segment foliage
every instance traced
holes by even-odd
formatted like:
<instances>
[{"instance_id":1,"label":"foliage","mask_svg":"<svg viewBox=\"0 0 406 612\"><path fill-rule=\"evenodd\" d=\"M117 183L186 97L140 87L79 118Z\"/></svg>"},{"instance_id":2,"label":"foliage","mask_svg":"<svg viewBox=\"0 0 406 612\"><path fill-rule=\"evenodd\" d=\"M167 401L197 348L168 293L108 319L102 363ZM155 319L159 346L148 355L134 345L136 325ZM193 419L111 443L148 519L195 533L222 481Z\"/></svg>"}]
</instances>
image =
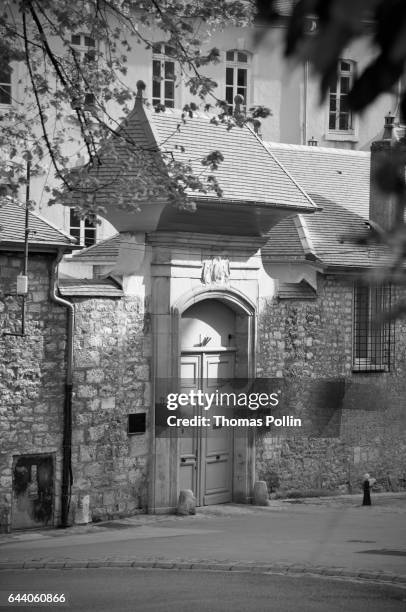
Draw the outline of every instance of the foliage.
<instances>
[{"instance_id":1,"label":"foliage","mask_svg":"<svg viewBox=\"0 0 406 612\"><path fill-rule=\"evenodd\" d=\"M10 65L21 74L25 85L23 100L13 100L12 108L0 115L1 130L0 145L3 155L0 161L0 183L10 185L16 190L25 180L25 168L27 157L31 160L31 175L42 173L51 160L58 182L46 190L51 192L51 202L63 200L70 191L80 196L79 214L92 217L103 210L97 208L95 194L106 186L93 171L93 178L87 175L89 169L102 165L101 151L107 146L102 156L113 155L114 142L124 137L130 161L143 150L128 134L120 132L120 124L131 108L135 95L134 88L125 83L129 54L142 47L151 49L155 41L150 38L153 30L160 32L192 94L203 99L211 95L215 105L220 105L220 121L226 121L223 111L224 102L215 96L216 83L200 71L208 64L218 61L219 51L214 48L203 51L198 33L200 25L221 27L226 24L247 25L252 17L252 5L236 0L189 2L181 0L45 0L4 0L0 12L0 74L6 74ZM207 178L193 176L189 167L183 167L168 160L170 180L167 186L174 201L180 193L180 204L184 206L186 190L193 189L205 192L211 189L220 194L219 187L211 173ZM126 194L139 188L137 183L130 185L116 177L118 201L126 202ZM71 35L81 36L79 40L87 45L80 50ZM76 161L68 156L68 142L74 148ZM85 166L72 174L71 168L84 162ZM237 118L236 124L240 125L253 118L247 116L243 121ZM193 115L193 109L187 105L184 114ZM166 168L161 167L162 175L167 178Z\"/></svg>"}]
</instances>

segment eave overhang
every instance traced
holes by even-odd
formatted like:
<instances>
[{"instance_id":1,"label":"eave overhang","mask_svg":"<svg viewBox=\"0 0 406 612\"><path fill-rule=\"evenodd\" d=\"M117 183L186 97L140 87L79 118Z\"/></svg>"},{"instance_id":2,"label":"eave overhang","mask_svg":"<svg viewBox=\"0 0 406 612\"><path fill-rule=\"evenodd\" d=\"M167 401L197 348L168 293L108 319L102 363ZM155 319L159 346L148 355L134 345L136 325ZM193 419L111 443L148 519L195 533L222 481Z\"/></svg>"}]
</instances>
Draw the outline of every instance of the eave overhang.
<instances>
[{"instance_id":1,"label":"eave overhang","mask_svg":"<svg viewBox=\"0 0 406 612\"><path fill-rule=\"evenodd\" d=\"M28 245L28 250L29 254L34 252L37 253L52 253L57 254L61 252L69 252L75 250L79 250L83 248L82 246L78 245L69 245L65 243L55 243L49 244L29 242ZM4 241L0 241L0 251L7 251L24 252L24 242Z\"/></svg>"},{"instance_id":2,"label":"eave overhang","mask_svg":"<svg viewBox=\"0 0 406 612\"><path fill-rule=\"evenodd\" d=\"M321 208L308 206L301 207L282 205L276 203L249 201L232 200L220 198L204 197L197 195L197 197L189 196L190 203L195 203L195 210L180 209L174 204L164 200L147 201L138 203L139 211L116 208L105 206L107 212L103 216L120 232L143 232L148 233L156 231L181 231L203 233L223 233L227 235L245 235L264 236L271 228L284 219L296 215L317 212Z\"/></svg>"}]
</instances>

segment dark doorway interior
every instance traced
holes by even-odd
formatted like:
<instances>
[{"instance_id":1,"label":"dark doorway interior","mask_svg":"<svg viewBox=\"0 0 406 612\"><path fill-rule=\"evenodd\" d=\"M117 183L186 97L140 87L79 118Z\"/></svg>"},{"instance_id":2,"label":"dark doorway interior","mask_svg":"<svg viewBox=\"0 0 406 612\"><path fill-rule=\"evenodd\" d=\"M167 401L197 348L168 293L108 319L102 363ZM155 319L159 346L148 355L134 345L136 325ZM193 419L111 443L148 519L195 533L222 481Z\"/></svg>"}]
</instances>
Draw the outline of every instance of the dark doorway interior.
<instances>
[{"instance_id":1,"label":"dark doorway interior","mask_svg":"<svg viewBox=\"0 0 406 612\"><path fill-rule=\"evenodd\" d=\"M52 455L38 454L34 455L22 455L14 458L13 471L12 529L26 529L51 526L53 513L54 479L54 463Z\"/></svg>"}]
</instances>

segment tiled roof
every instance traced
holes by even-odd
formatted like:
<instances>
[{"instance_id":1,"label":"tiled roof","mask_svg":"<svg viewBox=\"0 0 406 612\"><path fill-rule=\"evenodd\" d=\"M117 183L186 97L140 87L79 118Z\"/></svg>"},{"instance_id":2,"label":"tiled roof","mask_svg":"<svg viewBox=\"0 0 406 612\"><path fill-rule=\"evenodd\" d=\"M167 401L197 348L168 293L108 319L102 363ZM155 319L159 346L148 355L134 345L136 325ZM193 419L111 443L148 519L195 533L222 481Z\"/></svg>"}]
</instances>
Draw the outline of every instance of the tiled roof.
<instances>
[{"instance_id":1,"label":"tiled roof","mask_svg":"<svg viewBox=\"0 0 406 612\"><path fill-rule=\"evenodd\" d=\"M278 287L278 292L277 294L279 299L315 299L317 296L316 292L306 281L302 281L298 283L279 282Z\"/></svg>"},{"instance_id":2,"label":"tiled roof","mask_svg":"<svg viewBox=\"0 0 406 612\"><path fill-rule=\"evenodd\" d=\"M10 198L7 197L0 200L0 248L4 247L11 244L23 244L25 236L25 206ZM77 240L55 227L48 221L35 212L29 211L29 242L30 248L34 247L38 250L41 246L45 248L54 247L75 245Z\"/></svg>"},{"instance_id":3,"label":"tiled roof","mask_svg":"<svg viewBox=\"0 0 406 612\"><path fill-rule=\"evenodd\" d=\"M149 116L161 150L173 151L177 160L187 163L190 161L193 169L196 173L201 173L204 168L200 162L211 151L221 151L224 158L217 171L206 170L205 175L214 174L219 182L225 200L256 202L291 207L301 207L312 210L314 206L310 199L283 166L264 145L248 126L242 128L236 127L229 129L223 124L215 125L210 122L213 116L205 113L197 113L184 124L181 120L181 111L169 109L162 113L149 112ZM212 193L206 196L217 199L216 195Z\"/></svg>"},{"instance_id":4,"label":"tiled roof","mask_svg":"<svg viewBox=\"0 0 406 612\"><path fill-rule=\"evenodd\" d=\"M264 261L308 261L314 259L327 266L356 268L374 267L387 264L390 259L390 252L383 246L370 244L366 246L358 244L359 239L366 236L368 231L366 221L368 217L370 188L370 154L366 152L274 143L267 143L267 146L303 186L312 199L322 210L311 215L299 216L282 221L269 232L269 241L262 250Z\"/></svg>"},{"instance_id":5,"label":"tiled roof","mask_svg":"<svg viewBox=\"0 0 406 612\"><path fill-rule=\"evenodd\" d=\"M59 291L62 296L77 297L118 297L123 295L123 290L114 280L110 278L104 279L60 279L58 283Z\"/></svg>"},{"instance_id":6,"label":"tiled roof","mask_svg":"<svg viewBox=\"0 0 406 612\"><path fill-rule=\"evenodd\" d=\"M312 197L316 204L318 196L335 202L368 219L370 187L370 153L343 149L274 143L266 143L267 147L283 164L286 168Z\"/></svg>"},{"instance_id":7,"label":"tiled roof","mask_svg":"<svg viewBox=\"0 0 406 612\"><path fill-rule=\"evenodd\" d=\"M73 256L75 260L92 261L98 261L105 260L109 262L115 261L118 256L120 238L120 234L115 234L114 236L99 242L74 254Z\"/></svg>"},{"instance_id":8,"label":"tiled roof","mask_svg":"<svg viewBox=\"0 0 406 612\"><path fill-rule=\"evenodd\" d=\"M181 110L171 109L158 113L144 106L138 101L124 124L120 128L127 140L137 143L141 148L129 163L129 144L121 139L117 145L117 154L114 158L101 156L103 163L97 169L98 179L106 186L96 198L99 204L108 206L117 190L118 181L124 181L136 177L142 193L134 193L134 202L157 198L167 199L167 189L162 180L162 172L166 172L157 150L161 150L177 161L191 164L193 171L204 179L205 175L215 175L223 192L223 201L254 202L277 207L297 208L313 211L315 206L306 193L249 127L227 129L225 124L214 125L211 121L215 115L199 112L183 121ZM200 161L212 151L220 151L225 157L218 170L213 171L202 165ZM213 191L206 194L193 192L194 197L215 201L219 198Z\"/></svg>"},{"instance_id":9,"label":"tiled roof","mask_svg":"<svg viewBox=\"0 0 406 612\"><path fill-rule=\"evenodd\" d=\"M301 222L304 226L311 243L313 253L306 253L304 240L301 249L298 245L299 233L299 224L295 224L295 220L289 219L278 224L269 233L269 240L262 250L263 261L302 261L317 260L322 264L329 267L364 268L376 267L387 264L390 260L390 251L383 246L371 244L367 246L357 244L357 240L366 236L369 231L365 219L334 202L319 197L316 202L324 208L313 215L301 216ZM280 244L284 244L284 252L280 248Z\"/></svg>"}]
</instances>

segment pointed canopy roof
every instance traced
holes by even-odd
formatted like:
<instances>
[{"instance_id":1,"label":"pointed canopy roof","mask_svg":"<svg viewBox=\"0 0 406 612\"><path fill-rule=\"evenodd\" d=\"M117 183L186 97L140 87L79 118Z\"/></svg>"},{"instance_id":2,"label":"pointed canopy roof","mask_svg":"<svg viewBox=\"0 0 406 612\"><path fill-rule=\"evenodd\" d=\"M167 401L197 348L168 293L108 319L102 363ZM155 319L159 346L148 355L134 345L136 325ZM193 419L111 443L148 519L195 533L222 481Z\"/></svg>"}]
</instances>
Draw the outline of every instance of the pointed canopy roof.
<instances>
[{"instance_id":1,"label":"pointed canopy roof","mask_svg":"<svg viewBox=\"0 0 406 612\"><path fill-rule=\"evenodd\" d=\"M311 199L283 165L248 126L229 128L225 123L216 124L215 115L194 111L191 116L175 109L169 109L159 112L145 106L141 100L137 99L135 106L119 130L121 138L114 136L100 154L102 165L89 171L91 176L96 176L103 188L99 192L96 200L106 211L104 216L120 231L151 231L157 229L184 229L199 218L197 214L194 221L191 213L173 214L174 207L168 196L168 160L191 166L193 172L204 182L209 175L215 176L222 191L220 198L214 191L203 192L187 190L187 197L210 210L221 209L222 216L233 207L251 207L251 216L255 215L255 208L266 209L266 215L273 214L274 222L297 212L313 212L318 209ZM224 158L216 171L200 162L213 151L220 151ZM233 222L244 225L245 221L239 212ZM80 193L75 193L73 204L80 204ZM218 230L218 217L212 220ZM116 196L121 190L125 195L121 198ZM166 206L165 216L160 218ZM137 206L140 212L134 211Z\"/></svg>"}]
</instances>

